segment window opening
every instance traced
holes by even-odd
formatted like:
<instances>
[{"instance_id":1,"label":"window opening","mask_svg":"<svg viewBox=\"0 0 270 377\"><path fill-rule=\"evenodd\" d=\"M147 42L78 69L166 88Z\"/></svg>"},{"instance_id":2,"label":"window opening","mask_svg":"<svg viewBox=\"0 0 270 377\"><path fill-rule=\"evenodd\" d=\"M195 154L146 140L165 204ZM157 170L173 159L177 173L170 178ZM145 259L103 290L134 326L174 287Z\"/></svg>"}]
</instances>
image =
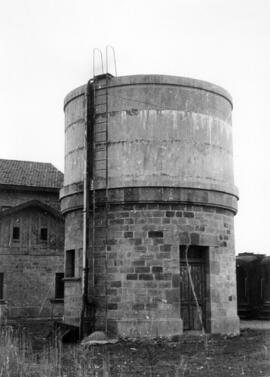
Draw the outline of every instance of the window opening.
<instances>
[{"instance_id":1,"label":"window opening","mask_svg":"<svg viewBox=\"0 0 270 377\"><path fill-rule=\"evenodd\" d=\"M14 226L13 229L13 234L12 236L13 240L19 240L20 238L20 227L16 226Z\"/></svg>"},{"instance_id":2,"label":"window opening","mask_svg":"<svg viewBox=\"0 0 270 377\"><path fill-rule=\"evenodd\" d=\"M66 261L65 276L68 277L74 277L75 275L75 250L67 250L66 253Z\"/></svg>"},{"instance_id":3,"label":"window opening","mask_svg":"<svg viewBox=\"0 0 270 377\"><path fill-rule=\"evenodd\" d=\"M56 273L55 276L55 298L58 299L63 299L64 297L64 273Z\"/></svg>"},{"instance_id":4,"label":"window opening","mask_svg":"<svg viewBox=\"0 0 270 377\"><path fill-rule=\"evenodd\" d=\"M4 298L4 273L0 273L0 300L3 300Z\"/></svg>"},{"instance_id":5,"label":"window opening","mask_svg":"<svg viewBox=\"0 0 270 377\"><path fill-rule=\"evenodd\" d=\"M41 228L40 231L40 240L43 241L47 241L48 237L48 229L44 227L45 228Z\"/></svg>"}]
</instances>

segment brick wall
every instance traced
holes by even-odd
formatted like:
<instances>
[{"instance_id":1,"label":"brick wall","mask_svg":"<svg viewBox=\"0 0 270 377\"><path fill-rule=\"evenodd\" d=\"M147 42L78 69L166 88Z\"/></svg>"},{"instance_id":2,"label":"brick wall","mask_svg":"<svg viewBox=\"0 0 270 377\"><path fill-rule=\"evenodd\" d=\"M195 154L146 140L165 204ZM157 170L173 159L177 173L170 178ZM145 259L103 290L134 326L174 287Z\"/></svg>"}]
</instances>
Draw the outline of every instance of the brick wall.
<instances>
[{"instance_id":1,"label":"brick wall","mask_svg":"<svg viewBox=\"0 0 270 377\"><path fill-rule=\"evenodd\" d=\"M196 245L208 246L209 250L207 288L208 292L207 315L207 330L213 332L229 333L238 331L238 321L236 310L235 268L233 214L229 211L211 207L174 204L141 204L135 205L111 205L108 217L107 264L106 268L105 242L104 209L100 208L97 213L96 224L101 226L96 231L96 244L94 256L95 284L94 290L90 291L95 297L97 303L96 322L96 328L105 328L106 308L109 329L123 336L140 335L147 335L151 336L176 334L182 332L182 325L180 317L180 272L179 245L190 243ZM90 272L92 267L90 262Z\"/></svg>"}]
</instances>

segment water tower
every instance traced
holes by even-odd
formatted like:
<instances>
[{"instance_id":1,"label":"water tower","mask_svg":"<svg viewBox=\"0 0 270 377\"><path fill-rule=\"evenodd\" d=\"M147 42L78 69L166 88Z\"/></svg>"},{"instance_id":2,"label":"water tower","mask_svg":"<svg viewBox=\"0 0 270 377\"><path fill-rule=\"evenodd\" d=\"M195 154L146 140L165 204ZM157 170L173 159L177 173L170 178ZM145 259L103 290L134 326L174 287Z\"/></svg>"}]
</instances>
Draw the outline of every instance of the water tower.
<instances>
[{"instance_id":1,"label":"water tower","mask_svg":"<svg viewBox=\"0 0 270 377\"><path fill-rule=\"evenodd\" d=\"M74 90L67 95L64 102L65 120L65 175L61 198L62 211L65 217L65 322L78 327L83 316L90 310L93 325L96 330L106 330L121 336L167 336L180 334L185 330L197 330L204 326L207 332L232 334L239 332L239 320L237 314L234 239L234 216L237 211L238 198L233 176L232 127L231 120L232 100L227 91L210 83L188 78L158 75L141 75L117 77L107 74L96 76L87 84ZM82 293L85 298L85 307L82 303Z\"/></svg>"}]
</instances>

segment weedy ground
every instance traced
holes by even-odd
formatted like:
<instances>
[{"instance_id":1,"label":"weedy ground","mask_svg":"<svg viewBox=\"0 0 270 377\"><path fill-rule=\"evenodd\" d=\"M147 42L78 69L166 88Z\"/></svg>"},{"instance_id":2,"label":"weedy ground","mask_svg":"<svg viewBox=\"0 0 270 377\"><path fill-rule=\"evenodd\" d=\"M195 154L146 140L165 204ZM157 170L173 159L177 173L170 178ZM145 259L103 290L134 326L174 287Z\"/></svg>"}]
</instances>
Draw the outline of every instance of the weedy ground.
<instances>
[{"instance_id":1,"label":"weedy ground","mask_svg":"<svg viewBox=\"0 0 270 377\"><path fill-rule=\"evenodd\" d=\"M4 325L0 332L0 377L125 377L145 376L154 377L178 377L182 376L189 377L206 376L217 377L238 377L242 376L255 377L270 377L270 330L242 330L240 336L232 337L208 335L186 335L176 338L171 341L162 339L133 341L134 340L121 340L115 344L83 347L78 344L64 345L55 339L49 340L42 335L34 334L21 328L15 329Z\"/></svg>"}]
</instances>

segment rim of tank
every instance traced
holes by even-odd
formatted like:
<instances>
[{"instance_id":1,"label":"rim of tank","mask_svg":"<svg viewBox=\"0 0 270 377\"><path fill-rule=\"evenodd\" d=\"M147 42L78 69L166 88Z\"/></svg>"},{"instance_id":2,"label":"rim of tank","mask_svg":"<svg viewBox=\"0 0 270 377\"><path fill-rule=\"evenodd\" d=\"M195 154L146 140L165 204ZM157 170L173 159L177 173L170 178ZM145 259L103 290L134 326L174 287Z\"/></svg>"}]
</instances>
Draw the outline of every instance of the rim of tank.
<instances>
[{"instance_id":1,"label":"rim of tank","mask_svg":"<svg viewBox=\"0 0 270 377\"><path fill-rule=\"evenodd\" d=\"M185 87L207 91L223 97L230 103L231 107L233 107L232 97L228 91L221 87L215 84L209 82L191 78L176 76L165 75L149 74L145 74L141 75L131 75L115 77L111 77L110 79L108 88L112 88L116 87L138 85L169 85L174 86ZM69 92L64 99L64 109L69 102L73 99L85 93L86 84L78 87Z\"/></svg>"}]
</instances>

